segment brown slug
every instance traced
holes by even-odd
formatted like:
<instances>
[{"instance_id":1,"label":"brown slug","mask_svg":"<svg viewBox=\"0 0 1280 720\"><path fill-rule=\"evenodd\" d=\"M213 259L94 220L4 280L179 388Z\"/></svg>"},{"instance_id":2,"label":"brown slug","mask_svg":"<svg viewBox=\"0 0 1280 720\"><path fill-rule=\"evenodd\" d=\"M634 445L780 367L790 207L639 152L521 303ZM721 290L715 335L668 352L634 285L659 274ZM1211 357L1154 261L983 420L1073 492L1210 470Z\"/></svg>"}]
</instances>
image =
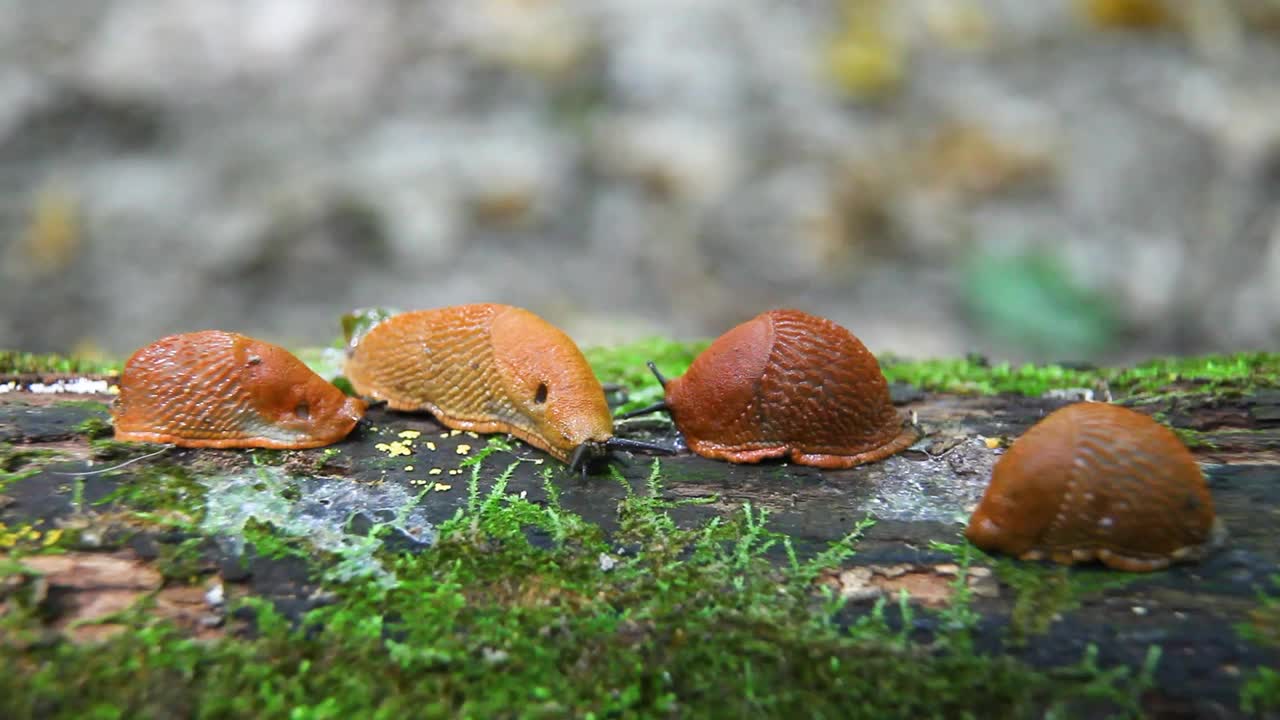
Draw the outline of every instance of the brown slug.
<instances>
[{"instance_id":1,"label":"brown slug","mask_svg":"<svg viewBox=\"0 0 1280 720\"><path fill-rule=\"evenodd\" d=\"M255 447L289 449L320 447L344 439L364 414L365 402L345 395L283 348L235 333L212 330L167 336L135 352L124 367L112 410L116 440L167 443L185 447L232 448Z\"/></svg>"},{"instance_id":2,"label":"brown slug","mask_svg":"<svg viewBox=\"0 0 1280 720\"><path fill-rule=\"evenodd\" d=\"M1018 438L995 466L993 477L965 532L968 539L980 548L1028 559L1048 558L1062 565L1097 560L1114 569L1143 572L1165 568L1173 561L1197 558L1220 531L1215 522L1214 507L1201 470L1191 453L1171 430L1139 412L1106 403L1085 402L1066 406L1051 413Z\"/></svg>"},{"instance_id":3,"label":"brown slug","mask_svg":"<svg viewBox=\"0 0 1280 720\"><path fill-rule=\"evenodd\" d=\"M603 388L579 348L564 332L527 310L502 304L473 304L402 313L372 325L350 351L345 374L358 394L387 402L391 410L428 411L447 427L486 433L508 433L585 472L589 460L606 455L615 448L670 452L660 446L614 437L613 423Z\"/></svg>"},{"instance_id":4,"label":"brown slug","mask_svg":"<svg viewBox=\"0 0 1280 720\"><path fill-rule=\"evenodd\" d=\"M727 331L699 355L682 377L666 381L651 362L648 364L665 388L665 399L656 405L629 413L624 418L665 408L692 451L704 456L740 464L787 456L796 463L830 469L847 468L885 458L910 446L918 435L892 406L886 381L874 356L848 330L829 320L795 310L770 310Z\"/></svg>"}]
</instances>

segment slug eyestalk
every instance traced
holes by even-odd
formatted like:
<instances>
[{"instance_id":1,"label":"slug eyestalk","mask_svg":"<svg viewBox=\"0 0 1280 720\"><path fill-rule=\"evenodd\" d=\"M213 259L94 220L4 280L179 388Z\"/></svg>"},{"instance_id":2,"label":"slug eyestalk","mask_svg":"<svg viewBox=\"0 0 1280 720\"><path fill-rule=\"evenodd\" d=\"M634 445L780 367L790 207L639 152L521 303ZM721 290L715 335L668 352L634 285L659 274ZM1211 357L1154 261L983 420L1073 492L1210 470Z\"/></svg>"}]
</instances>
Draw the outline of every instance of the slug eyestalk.
<instances>
[{"instance_id":1,"label":"slug eyestalk","mask_svg":"<svg viewBox=\"0 0 1280 720\"><path fill-rule=\"evenodd\" d=\"M648 406L625 413L616 417L616 419L623 420L655 412L666 411L669 409L665 399ZM660 384L664 389L667 387L668 381L658 369L654 361L648 361L647 366L657 379Z\"/></svg>"}]
</instances>

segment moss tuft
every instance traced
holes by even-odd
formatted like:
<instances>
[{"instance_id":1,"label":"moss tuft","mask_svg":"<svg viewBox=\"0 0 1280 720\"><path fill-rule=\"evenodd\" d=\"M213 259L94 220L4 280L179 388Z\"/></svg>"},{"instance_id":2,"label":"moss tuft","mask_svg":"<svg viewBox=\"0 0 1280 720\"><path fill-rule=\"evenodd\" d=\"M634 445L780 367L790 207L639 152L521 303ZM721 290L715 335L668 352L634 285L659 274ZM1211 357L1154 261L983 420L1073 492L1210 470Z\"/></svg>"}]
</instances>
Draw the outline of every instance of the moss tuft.
<instances>
[{"instance_id":1,"label":"moss tuft","mask_svg":"<svg viewBox=\"0 0 1280 720\"><path fill-rule=\"evenodd\" d=\"M107 375L116 374L120 371L121 363L115 359L105 358L65 356L56 354L42 354L0 350L0 375L11 374L81 373L99 375Z\"/></svg>"}]
</instances>

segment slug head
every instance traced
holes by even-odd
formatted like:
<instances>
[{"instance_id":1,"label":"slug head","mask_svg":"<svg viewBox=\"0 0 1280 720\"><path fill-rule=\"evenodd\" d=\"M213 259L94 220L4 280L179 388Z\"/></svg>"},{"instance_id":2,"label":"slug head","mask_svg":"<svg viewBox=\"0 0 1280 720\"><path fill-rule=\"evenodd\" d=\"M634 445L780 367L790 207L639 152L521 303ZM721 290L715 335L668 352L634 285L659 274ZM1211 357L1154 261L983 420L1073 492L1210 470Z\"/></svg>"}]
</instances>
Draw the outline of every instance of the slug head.
<instances>
[{"instance_id":1,"label":"slug head","mask_svg":"<svg viewBox=\"0 0 1280 720\"><path fill-rule=\"evenodd\" d=\"M1063 492L1069 481L1063 474L1071 469L1070 444L1052 439L1035 439L1045 434L1035 426L1015 442L995 465L992 478L978 507L972 515L965 534L971 542L982 549L1019 556L1035 547L1061 505Z\"/></svg>"},{"instance_id":2,"label":"slug head","mask_svg":"<svg viewBox=\"0 0 1280 720\"><path fill-rule=\"evenodd\" d=\"M250 397L258 415L269 428L269 434L302 440L335 442L345 437L364 414L367 405L361 399L347 396L335 386L313 372L303 363L283 348L257 341L237 344L237 360L241 365L244 385L251 390Z\"/></svg>"},{"instance_id":3,"label":"slug head","mask_svg":"<svg viewBox=\"0 0 1280 720\"><path fill-rule=\"evenodd\" d=\"M675 450L659 444L630 439L612 437L602 442L593 440L580 444L573 452L568 462L570 472L580 471L584 482L592 466L604 461L606 463L619 459L614 453L621 450L638 451L654 454L669 455L675 454Z\"/></svg>"},{"instance_id":4,"label":"slug head","mask_svg":"<svg viewBox=\"0 0 1280 720\"><path fill-rule=\"evenodd\" d=\"M759 402L758 393L759 385L769 361L774 339L773 324L764 314L737 326L722 335L697 357L683 376L664 382L666 406L678 428L689 439L712 437L751 437L760 432L754 425L757 415L748 411Z\"/></svg>"},{"instance_id":5,"label":"slug head","mask_svg":"<svg viewBox=\"0 0 1280 720\"><path fill-rule=\"evenodd\" d=\"M493 318L490 335L500 389L517 414L566 462L575 450L586 443L603 444L613 437L612 419L602 387L576 344L563 332L530 312L512 307Z\"/></svg>"}]
</instances>

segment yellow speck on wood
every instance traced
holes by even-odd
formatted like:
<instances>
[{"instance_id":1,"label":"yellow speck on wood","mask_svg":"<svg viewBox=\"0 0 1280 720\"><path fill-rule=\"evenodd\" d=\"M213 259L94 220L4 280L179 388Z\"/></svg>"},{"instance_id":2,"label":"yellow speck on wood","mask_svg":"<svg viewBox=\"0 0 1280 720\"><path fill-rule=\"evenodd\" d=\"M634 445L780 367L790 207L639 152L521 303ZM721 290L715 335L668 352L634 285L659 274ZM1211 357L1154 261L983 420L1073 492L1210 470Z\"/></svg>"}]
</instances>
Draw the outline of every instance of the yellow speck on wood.
<instances>
[{"instance_id":1,"label":"yellow speck on wood","mask_svg":"<svg viewBox=\"0 0 1280 720\"><path fill-rule=\"evenodd\" d=\"M467 431L465 434L469 437L478 439L478 434L472 431Z\"/></svg>"},{"instance_id":2,"label":"yellow speck on wood","mask_svg":"<svg viewBox=\"0 0 1280 720\"><path fill-rule=\"evenodd\" d=\"M472 447L468 444L459 444L456 449L457 454L461 455L465 455L469 453Z\"/></svg>"},{"instance_id":3,"label":"yellow speck on wood","mask_svg":"<svg viewBox=\"0 0 1280 720\"><path fill-rule=\"evenodd\" d=\"M394 441L390 443L379 443L374 446L378 450L386 453L391 457L402 456L409 456L413 451L404 443L400 441Z\"/></svg>"},{"instance_id":4,"label":"yellow speck on wood","mask_svg":"<svg viewBox=\"0 0 1280 720\"><path fill-rule=\"evenodd\" d=\"M407 465L403 468L405 472L410 472L414 470L414 466L412 465Z\"/></svg>"},{"instance_id":5,"label":"yellow speck on wood","mask_svg":"<svg viewBox=\"0 0 1280 720\"><path fill-rule=\"evenodd\" d=\"M406 440L411 440L420 437L421 433L420 431L412 430L404 430L399 433L398 436L399 437Z\"/></svg>"},{"instance_id":6,"label":"yellow speck on wood","mask_svg":"<svg viewBox=\"0 0 1280 720\"><path fill-rule=\"evenodd\" d=\"M990 449L995 449L1001 446L1001 442L999 438L984 438L984 442L986 446Z\"/></svg>"},{"instance_id":7,"label":"yellow speck on wood","mask_svg":"<svg viewBox=\"0 0 1280 720\"><path fill-rule=\"evenodd\" d=\"M429 475L439 475L443 472L441 468L431 468L428 472Z\"/></svg>"},{"instance_id":8,"label":"yellow speck on wood","mask_svg":"<svg viewBox=\"0 0 1280 720\"><path fill-rule=\"evenodd\" d=\"M452 487L452 485L437 482L434 485L434 490L440 492L449 491Z\"/></svg>"},{"instance_id":9,"label":"yellow speck on wood","mask_svg":"<svg viewBox=\"0 0 1280 720\"><path fill-rule=\"evenodd\" d=\"M461 474L462 471L459 469L451 469L448 474L451 475L457 475Z\"/></svg>"},{"instance_id":10,"label":"yellow speck on wood","mask_svg":"<svg viewBox=\"0 0 1280 720\"><path fill-rule=\"evenodd\" d=\"M458 435L462 433L462 431L455 429L451 430L448 434L449 437L453 437Z\"/></svg>"},{"instance_id":11,"label":"yellow speck on wood","mask_svg":"<svg viewBox=\"0 0 1280 720\"><path fill-rule=\"evenodd\" d=\"M435 451L437 448L435 443L430 441L429 440L426 444L427 449L431 451Z\"/></svg>"}]
</instances>

